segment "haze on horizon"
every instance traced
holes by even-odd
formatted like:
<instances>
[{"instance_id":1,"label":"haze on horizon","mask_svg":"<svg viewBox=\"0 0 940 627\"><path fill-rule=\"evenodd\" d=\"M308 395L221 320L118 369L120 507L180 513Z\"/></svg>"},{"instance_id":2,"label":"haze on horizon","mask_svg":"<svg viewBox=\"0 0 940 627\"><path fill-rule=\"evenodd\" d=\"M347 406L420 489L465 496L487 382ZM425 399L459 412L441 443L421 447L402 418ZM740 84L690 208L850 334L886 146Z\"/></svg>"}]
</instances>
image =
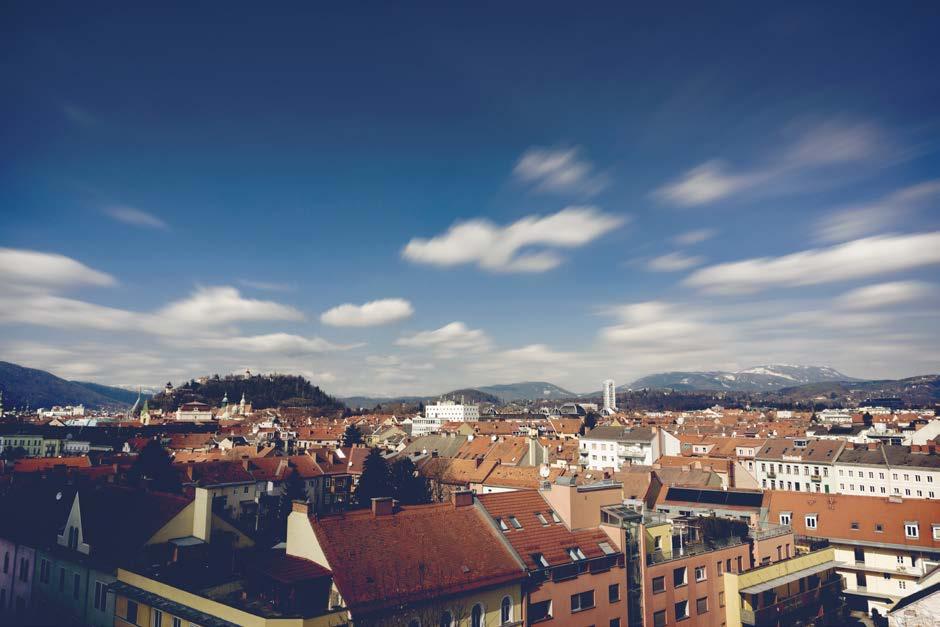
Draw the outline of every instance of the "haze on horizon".
<instances>
[{"instance_id":1,"label":"haze on horizon","mask_svg":"<svg viewBox=\"0 0 940 627\"><path fill-rule=\"evenodd\" d=\"M800 2L778 7L690 5L682 19L664 8L609 5L576 16L569 5L373 6L367 15L348 7L252 7L89 5L20 3L0 8L4 75L10 97L0 99L0 131L6 147L0 168L0 359L82 380L129 386L156 386L213 373L278 371L303 374L332 394L400 395L519 381L548 381L573 391L597 390L605 377L623 384L650 373L673 370L735 370L771 363L826 365L858 378L896 378L940 371L938 272L940 265L940 42L940 9L855 2L850 9Z\"/></svg>"}]
</instances>

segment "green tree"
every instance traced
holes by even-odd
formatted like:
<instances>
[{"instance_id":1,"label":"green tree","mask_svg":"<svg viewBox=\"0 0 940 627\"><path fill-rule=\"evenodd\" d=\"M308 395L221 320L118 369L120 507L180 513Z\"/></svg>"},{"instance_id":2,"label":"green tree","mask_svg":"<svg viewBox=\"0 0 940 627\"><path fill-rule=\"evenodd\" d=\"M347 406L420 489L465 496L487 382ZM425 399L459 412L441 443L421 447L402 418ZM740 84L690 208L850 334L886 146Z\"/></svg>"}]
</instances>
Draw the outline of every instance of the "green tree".
<instances>
[{"instance_id":1,"label":"green tree","mask_svg":"<svg viewBox=\"0 0 940 627\"><path fill-rule=\"evenodd\" d=\"M355 491L355 497L360 507L370 507L372 498L385 497L391 497L395 495L395 489L389 464L382 456L378 448L372 448L363 465L363 471Z\"/></svg>"},{"instance_id":2,"label":"green tree","mask_svg":"<svg viewBox=\"0 0 940 627\"><path fill-rule=\"evenodd\" d=\"M27 457L27 452L25 448L19 446L14 448L12 447L6 447L3 452L1 457L7 461L14 461L23 458Z\"/></svg>"},{"instance_id":3,"label":"green tree","mask_svg":"<svg viewBox=\"0 0 940 627\"><path fill-rule=\"evenodd\" d=\"M342 443L343 447L351 447L355 445L362 444L364 441L362 432L357 425L348 425L345 430Z\"/></svg>"},{"instance_id":4,"label":"green tree","mask_svg":"<svg viewBox=\"0 0 940 627\"><path fill-rule=\"evenodd\" d=\"M151 488L157 491L176 493L181 492L181 486L179 474L172 464L172 459L157 440L151 440L141 451L130 470L128 478L133 485L138 485L143 481L149 481Z\"/></svg>"},{"instance_id":5,"label":"green tree","mask_svg":"<svg viewBox=\"0 0 940 627\"><path fill-rule=\"evenodd\" d=\"M291 511L294 501L306 501L308 497L307 495L306 484L295 467L286 478L281 492L279 509L280 517L286 525L287 518Z\"/></svg>"},{"instance_id":6,"label":"green tree","mask_svg":"<svg viewBox=\"0 0 940 627\"><path fill-rule=\"evenodd\" d=\"M392 464L391 471L395 491L394 496L401 504L408 505L431 503L431 493L429 481L418 474L415 465L409 458L405 457L398 460Z\"/></svg>"}]
</instances>

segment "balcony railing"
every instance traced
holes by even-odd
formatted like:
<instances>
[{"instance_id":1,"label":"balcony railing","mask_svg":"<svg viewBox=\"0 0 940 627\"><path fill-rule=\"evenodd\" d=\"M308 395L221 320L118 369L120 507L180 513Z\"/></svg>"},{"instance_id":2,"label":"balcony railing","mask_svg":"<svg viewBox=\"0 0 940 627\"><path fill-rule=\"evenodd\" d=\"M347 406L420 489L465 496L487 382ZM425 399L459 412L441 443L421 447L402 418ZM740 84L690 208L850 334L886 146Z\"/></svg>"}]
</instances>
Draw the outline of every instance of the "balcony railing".
<instances>
[{"instance_id":1,"label":"balcony railing","mask_svg":"<svg viewBox=\"0 0 940 627\"><path fill-rule=\"evenodd\" d=\"M800 618L827 616L834 621L838 620L839 610L843 604L841 593L844 587L843 577L835 575L826 579L816 588L781 599L773 604L754 610L741 609L741 622L746 625L761 627L792 623ZM822 624L839 624L823 620Z\"/></svg>"},{"instance_id":2,"label":"balcony railing","mask_svg":"<svg viewBox=\"0 0 940 627\"><path fill-rule=\"evenodd\" d=\"M810 476L811 481L814 482L819 483L823 480L822 479L821 475L815 474Z\"/></svg>"},{"instance_id":3,"label":"balcony railing","mask_svg":"<svg viewBox=\"0 0 940 627\"><path fill-rule=\"evenodd\" d=\"M776 471L772 470L771 470L766 473L767 478L776 479L777 475Z\"/></svg>"},{"instance_id":4,"label":"balcony railing","mask_svg":"<svg viewBox=\"0 0 940 627\"><path fill-rule=\"evenodd\" d=\"M726 539L716 540L708 542L686 542L683 546L681 552L678 547L674 548L671 555L664 554L660 551L655 551L647 555L647 565L652 565L682 559L689 557L712 552L744 544L744 538L732 537Z\"/></svg>"}]
</instances>

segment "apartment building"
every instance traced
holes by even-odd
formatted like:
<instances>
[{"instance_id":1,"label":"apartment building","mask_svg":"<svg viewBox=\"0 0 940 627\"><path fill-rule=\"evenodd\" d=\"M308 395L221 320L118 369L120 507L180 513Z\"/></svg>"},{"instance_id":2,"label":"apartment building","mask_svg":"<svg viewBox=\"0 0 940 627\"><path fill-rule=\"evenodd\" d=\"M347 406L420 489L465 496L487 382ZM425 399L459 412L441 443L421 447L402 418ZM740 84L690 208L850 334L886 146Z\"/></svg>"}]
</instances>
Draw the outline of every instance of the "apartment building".
<instances>
[{"instance_id":1,"label":"apartment building","mask_svg":"<svg viewBox=\"0 0 940 627\"><path fill-rule=\"evenodd\" d=\"M571 530L537 491L521 491L513 493L488 494L479 497L479 501L526 567L528 578L525 585L526 619L529 624L552 619L559 624L591 624L601 627L625 627L627 623L624 555L598 526Z\"/></svg>"},{"instance_id":2,"label":"apartment building","mask_svg":"<svg viewBox=\"0 0 940 627\"><path fill-rule=\"evenodd\" d=\"M847 443L834 464L837 480L836 493L875 496L898 496L907 499L936 499L940 493L940 458L934 445L916 445L908 446L871 443L860 445Z\"/></svg>"},{"instance_id":3,"label":"apartment building","mask_svg":"<svg viewBox=\"0 0 940 627\"><path fill-rule=\"evenodd\" d=\"M826 539L834 547L838 574L845 578L845 592L851 608L867 612L876 611L883 616L899 600L933 583L939 573L934 572L940 561L940 504L917 499L844 495L822 495L777 491L764 494L768 521L792 526L794 532L804 537L803 544L812 545L817 537Z\"/></svg>"},{"instance_id":4,"label":"apartment building","mask_svg":"<svg viewBox=\"0 0 940 627\"><path fill-rule=\"evenodd\" d=\"M834 470L834 462L845 445L842 441L801 438L774 438L766 441L755 456L754 463L755 476L761 488L767 490L781 490L797 492L826 493L834 493L838 484Z\"/></svg>"},{"instance_id":5,"label":"apartment building","mask_svg":"<svg viewBox=\"0 0 940 627\"><path fill-rule=\"evenodd\" d=\"M628 428L617 426L598 426L586 433L580 439L580 464L584 467L595 470L612 469L616 471L625 465L652 465L663 453L661 443L662 435L657 427L646 427ZM675 450L667 454L678 454L678 440L675 440Z\"/></svg>"}]
</instances>

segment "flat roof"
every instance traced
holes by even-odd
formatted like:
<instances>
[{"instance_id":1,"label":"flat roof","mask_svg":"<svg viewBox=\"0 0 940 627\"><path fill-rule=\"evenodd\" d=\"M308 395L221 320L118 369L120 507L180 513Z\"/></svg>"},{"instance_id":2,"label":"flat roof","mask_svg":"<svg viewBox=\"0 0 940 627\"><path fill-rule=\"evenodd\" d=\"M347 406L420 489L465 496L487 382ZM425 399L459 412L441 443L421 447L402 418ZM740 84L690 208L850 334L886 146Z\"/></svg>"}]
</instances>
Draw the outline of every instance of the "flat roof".
<instances>
[{"instance_id":1,"label":"flat roof","mask_svg":"<svg viewBox=\"0 0 940 627\"><path fill-rule=\"evenodd\" d=\"M750 594L757 594L800 579L831 569L835 568L839 565L835 560L831 560L824 563L798 571L798 572L775 578L740 590L739 593Z\"/></svg>"}]
</instances>

